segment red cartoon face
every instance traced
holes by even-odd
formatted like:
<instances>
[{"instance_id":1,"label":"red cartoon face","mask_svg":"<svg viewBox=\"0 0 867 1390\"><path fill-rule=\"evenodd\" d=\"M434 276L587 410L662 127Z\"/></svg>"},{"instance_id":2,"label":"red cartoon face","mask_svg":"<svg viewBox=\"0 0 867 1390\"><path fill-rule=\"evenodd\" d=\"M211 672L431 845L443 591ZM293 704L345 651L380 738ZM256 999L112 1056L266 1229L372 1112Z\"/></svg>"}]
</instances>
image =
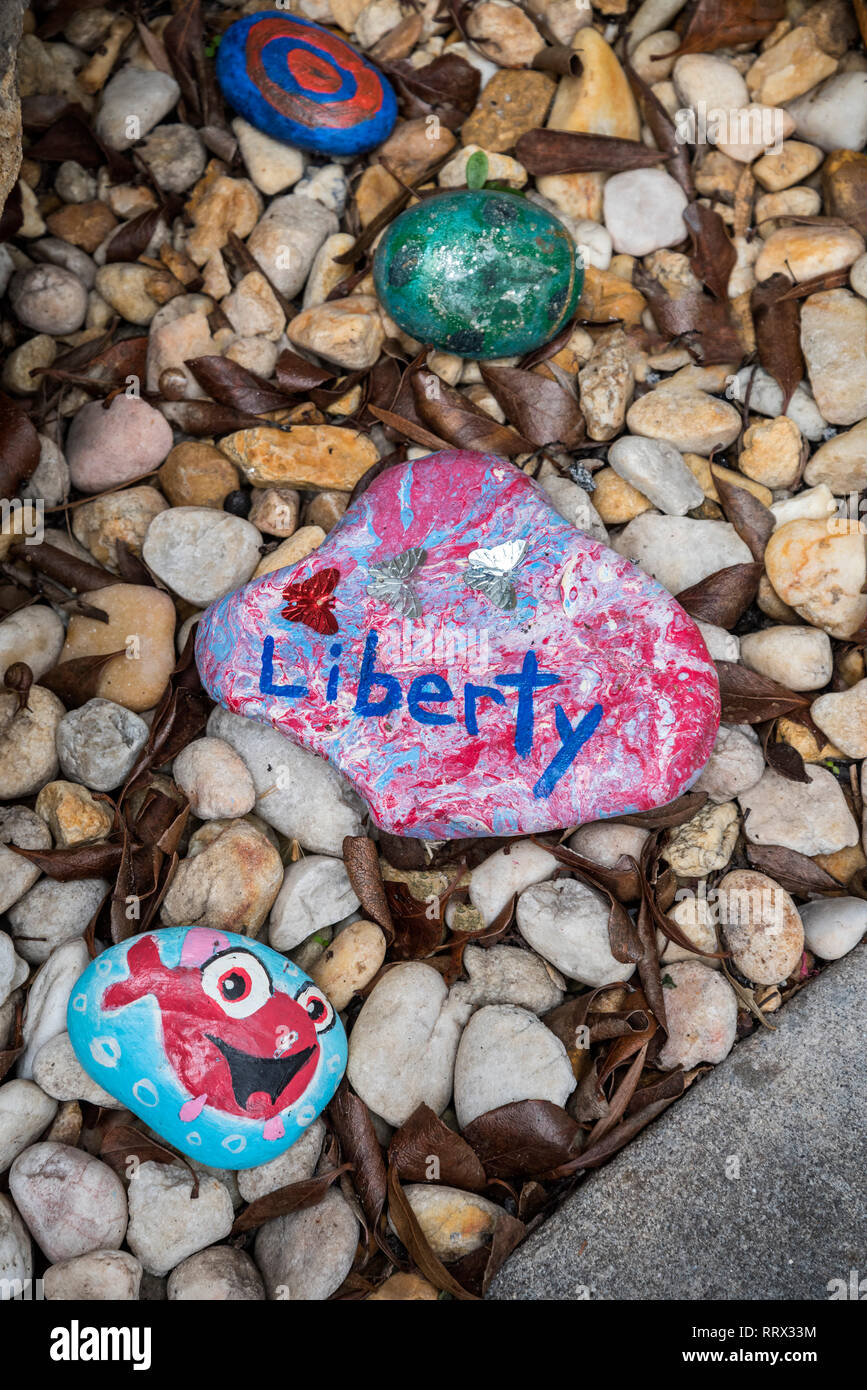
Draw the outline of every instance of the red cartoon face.
<instances>
[{"instance_id":1,"label":"red cartoon face","mask_svg":"<svg viewBox=\"0 0 867 1390\"><path fill-rule=\"evenodd\" d=\"M319 1037L334 1021L333 1008L321 991L309 982L295 998L276 988L264 963L254 952L237 946L215 952L199 965L182 963L174 969L163 965L154 936L144 936L128 953L129 978L112 985L105 992L102 1007L109 1012L151 994L159 1007L164 1047L168 1061L191 1098L182 1109L182 1118L192 1118L205 1104L226 1113L269 1121L301 1097L315 1074L320 1053Z\"/></svg>"}]
</instances>

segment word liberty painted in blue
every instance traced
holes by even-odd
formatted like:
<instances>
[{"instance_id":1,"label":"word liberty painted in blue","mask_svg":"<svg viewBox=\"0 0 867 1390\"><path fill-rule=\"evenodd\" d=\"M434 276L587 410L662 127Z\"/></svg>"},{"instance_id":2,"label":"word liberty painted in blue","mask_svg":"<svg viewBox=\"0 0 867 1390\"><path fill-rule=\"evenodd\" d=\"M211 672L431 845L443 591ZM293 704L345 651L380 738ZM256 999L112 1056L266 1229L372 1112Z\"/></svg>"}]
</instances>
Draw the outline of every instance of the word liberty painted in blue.
<instances>
[{"instance_id":1,"label":"word liberty painted in blue","mask_svg":"<svg viewBox=\"0 0 867 1390\"><path fill-rule=\"evenodd\" d=\"M485 699L503 707L509 690L518 693L515 715L514 749L523 758L532 752L534 737L534 695L537 690L562 683L560 675L540 670L536 653L531 649L525 654L520 671L508 672L494 677L494 686L466 682L463 692L463 720L469 736L479 736L478 705ZM398 677L376 667L377 633L367 633L353 713L361 717L383 718L399 709L405 697ZM535 797L548 797L599 724L603 714L602 704L596 703L574 726L560 704L555 704L555 724L561 746L533 787ZM405 696L409 716L426 727L456 724L456 715L427 706L447 706L457 699L447 681L434 671L414 677ZM261 693L288 699L302 699L309 693L306 685L274 682L274 638L269 636L264 640L259 687ZM341 672L336 659L327 677L326 700L336 699ZM337 642L330 647L330 656L339 659L343 647Z\"/></svg>"}]
</instances>

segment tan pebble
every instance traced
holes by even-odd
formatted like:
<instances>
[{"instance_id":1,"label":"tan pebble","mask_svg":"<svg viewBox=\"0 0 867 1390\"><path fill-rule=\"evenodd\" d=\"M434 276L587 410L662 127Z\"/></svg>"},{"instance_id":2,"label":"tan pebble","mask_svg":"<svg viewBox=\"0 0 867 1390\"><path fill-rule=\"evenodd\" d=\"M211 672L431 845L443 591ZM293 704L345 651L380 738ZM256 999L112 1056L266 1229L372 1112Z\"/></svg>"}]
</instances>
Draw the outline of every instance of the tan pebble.
<instances>
[{"instance_id":1,"label":"tan pebble","mask_svg":"<svg viewBox=\"0 0 867 1390\"><path fill-rule=\"evenodd\" d=\"M501 1209L484 1197L448 1186L415 1183L404 1185L403 1192L434 1254L446 1263L453 1262L478 1249L488 1241L493 1233Z\"/></svg>"},{"instance_id":2,"label":"tan pebble","mask_svg":"<svg viewBox=\"0 0 867 1390\"><path fill-rule=\"evenodd\" d=\"M684 389L679 391L651 391L633 403L627 413L627 424L631 432L651 438L669 441L681 450L707 456L716 448L730 445L741 431L740 413L729 403L696 389Z\"/></svg>"},{"instance_id":3,"label":"tan pebble","mask_svg":"<svg viewBox=\"0 0 867 1390\"><path fill-rule=\"evenodd\" d=\"M277 484L303 489L351 491L361 477L378 459L378 451L371 440L355 430L326 425L297 426L281 431L263 425L228 435L220 441L220 448L227 457L240 468L247 481L257 486Z\"/></svg>"},{"instance_id":4,"label":"tan pebble","mask_svg":"<svg viewBox=\"0 0 867 1390\"><path fill-rule=\"evenodd\" d=\"M240 487L240 478L237 470L221 451L211 444L200 440L188 440L173 447L159 471L158 480L172 506L196 506L222 509L226 496Z\"/></svg>"},{"instance_id":5,"label":"tan pebble","mask_svg":"<svg viewBox=\"0 0 867 1390\"><path fill-rule=\"evenodd\" d=\"M174 638L176 616L174 605L169 595L153 587L119 583L82 596L86 602L108 614L108 624L75 612L71 617L60 662L114 652L124 653L103 665L93 695L110 700L137 712L153 708L162 694L175 663Z\"/></svg>"},{"instance_id":6,"label":"tan pebble","mask_svg":"<svg viewBox=\"0 0 867 1390\"><path fill-rule=\"evenodd\" d=\"M140 555L144 537L154 516L167 509L167 501L155 487L145 485L126 489L120 492L103 494L72 511L72 526L75 537L88 549L95 560L114 572L119 572L118 546L123 543L133 555Z\"/></svg>"},{"instance_id":7,"label":"tan pebble","mask_svg":"<svg viewBox=\"0 0 867 1390\"><path fill-rule=\"evenodd\" d=\"M113 821L113 815L107 803L98 801L87 788L65 781L54 781L46 784L38 794L35 810L48 824L56 843L61 848L103 838L111 832Z\"/></svg>"},{"instance_id":8,"label":"tan pebble","mask_svg":"<svg viewBox=\"0 0 867 1390\"><path fill-rule=\"evenodd\" d=\"M678 1066L688 1069L702 1062L719 1063L728 1055L736 1038L738 1004L735 992L724 976L697 960L684 960L664 967L662 971L668 1035L659 1055L659 1064L664 1070Z\"/></svg>"},{"instance_id":9,"label":"tan pebble","mask_svg":"<svg viewBox=\"0 0 867 1390\"><path fill-rule=\"evenodd\" d=\"M440 122L435 128L423 116L411 120L400 122L389 137L378 149L377 158L385 163L398 179L412 183L446 156L456 145L455 134Z\"/></svg>"},{"instance_id":10,"label":"tan pebble","mask_svg":"<svg viewBox=\"0 0 867 1390\"><path fill-rule=\"evenodd\" d=\"M218 174L199 198L197 185L187 206L194 224L187 241L187 252L197 265L203 266L217 250L221 250L227 243L230 231L243 240L251 233L262 213L262 199L252 183L246 179L234 179ZM209 177L207 169L204 179Z\"/></svg>"},{"instance_id":11,"label":"tan pebble","mask_svg":"<svg viewBox=\"0 0 867 1390\"><path fill-rule=\"evenodd\" d=\"M543 125L556 89L555 83L547 73L533 71L502 69L494 74L481 92L475 108L461 128L461 140L467 144L476 144L492 152L511 151L522 134Z\"/></svg>"},{"instance_id":12,"label":"tan pebble","mask_svg":"<svg viewBox=\"0 0 867 1390\"><path fill-rule=\"evenodd\" d=\"M786 979L799 963L804 946L803 925L792 898L781 886L768 876L752 870L736 870L724 876L718 887L718 903L721 931L725 945L733 954L734 965L747 979L758 984L774 984Z\"/></svg>"},{"instance_id":13,"label":"tan pebble","mask_svg":"<svg viewBox=\"0 0 867 1390\"><path fill-rule=\"evenodd\" d=\"M747 86L754 99L770 106L778 106L808 91L837 70L837 60L820 47L815 33L806 25L798 25L762 53L751 66L746 75Z\"/></svg>"},{"instance_id":14,"label":"tan pebble","mask_svg":"<svg viewBox=\"0 0 867 1390\"><path fill-rule=\"evenodd\" d=\"M528 15L517 5L495 3L491 0L483 0L470 13L466 22L468 35L485 56L502 67L523 67L531 65L535 56L545 47L545 42Z\"/></svg>"},{"instance_id":15,"label":"tan pebble","mask_svg":"<svg viewBox=\"0 0 867 1390\"><path fill-rule=\"evenodd\" d=\"M795 483L799 472L803 439L796 423L785 415L773 419L760 421L750 426L744 434L742 451L738 460L740 469L749 478L770 488L789 488Z\"/></svg>"},{"instance_id":16,"label":"tan pebble","mask_svg":"<svg viewBox=\"0 0 867 1390\"><path fill-rule=\"evenodd\" d=\"M439 1297L438 1289L421 1276L413 1273L405 1273L397 1272L387 1279L364 1301L437 1301Z\"/></svg>"},{"instance_id":17,"label":"tan pebble","mask_svg":"<svg viewBox=\"0 0 867 1390\"><path fill-rule=\"evenodd\" d=\"M305 512L305 524L320 527L328 534L341 519L348 508L350 493L334 491L324 491L316 494L310 499Z\"/></svg>"},{"instance_id":18,"label":"tan pebble","mask_svg":"<svg viewBox=\"0 0 867 1390\"><path fill-rule=\"evenodd\" d=\"M300 505L300 494L294 489L283 487L254 489L248 520L266 535L281 537L291 536L297 528Z\"/></svg>"},{"instance_id":19,"label":"tan pebble","mask_svg":"<svg viewBox=\"0 0 867 1390\"><path fill-rule=\"evenodd\" d=\"M842 752L846 757L861 759L867 756L867 680L862 680L848 690L820 695L813 703L810 711L813 721Z\"/></svg>"},{"instance_id":20,"label":"tan pebble","mask_svg":"<svg viewBox=\"0 0 867 1390\"><path fill-rule=\"evenodd\" d=\"M361 370L373 366L379 356L385 337L385 333L376 297L363 295L351 295L342 299L320 304L304 310L290 321L286 332L292 343L349 370Z\"/></svg>"},{"instance_id":21,"label":"tan pebble","mask_svg":"<svg viewBox=\"0 0 867 1390\"><path fill-rule=\"evenodd\" d=\"M769 192L778 192L801 182L817 169L823 160L823 152L817 147L798 140L786 140L778 152L768 152L752 165L753 177Z\"/></svg>"},{"instance_id":22,"label":"tan pebble","mask_svg":"<svg viewBox=\"0 0 867 1390\"><path fill-rule=\"evenodd\" d=\"M386 940L381 928L374 922L362 920L350 924L338 934L313 968L312 977L338 1011L345 1009L354 995L365 987L375 976L385 958Z\"/></svg>"},{"instance_id":23,"label":"tan pebble","mask_svg":"<svg viewBox=\"0 0 867 1390\"><path fill-rule=\"evenodd\" d=\"M100 200L90 202L67 205L50 214L46 219L46 224L51 234L91 254L95 251L117 225L117 220L108 206Z\"/></svg>"},{"instance_id":24,"label":"tan pebble","mask_svg":"<svg viewBox=\"0 0 867 1390\"><path fill-rule=\"evenodd\" d=\"M807 621L822 628L832 636L843 638L850 637L867 617L867 596L862 592L867 576L864 524L831 518L826 521L792 521L778 528L769 539L764 558L767 575L779 597Z\"/></svg>"},{"instance_id":25,"label":"tan pebble","mask_svg":"<svg viewBox=\"0 0 867 1390\"><path fill-rule=\"evenodd\" d=\"M319 526L304 526L283 542L272 552L264 557L252 575L254 579L292 565L304 558L325 541L326 533Z\"/></svg>"},{"instance_id":26,"label":"tan pebble","mask_svg":"<svg viewBox=\"0 0 867 1390\"><path fill-rule=\"evenodd\" d=\"M651 509L651 503L629 483L622 479L608 466L594 474L595 489L591 499L603 521L607 525L624 524L642 513Z\"/></svg>"},{"instance_id":27,"label":"tan pebble","mask_svg":"<svg viewBox=\"0 0 867 1390\"><path fill-rule=\"evenodd\" d=\"M733 801L715 805L707 804L691 819L670 832L668 842L661 854L677 875L684 878L702 877L727 865L733 853L738 834L739 824L738 808Z\"/></svg>"},{"instance_id":28,"label":"tan pebble","mask_svg":"<svg viewBox=\"0 0 867 1390\"><path fill-rule=\"evenodd\" d=\"M847 426L859 423L867 416L867 302L846 288L813 294L803 302L801 312L801 344L814 397L823 416L830 424Z\"/></svg>"},{"instance_id":29,"label":"tan pebble","mask_svg":"<svg viewBox=\"0 0 867 1390\"><path fill-rule=\"evenodd\" d=\"M788 274L800 283L811 278L847 268L865 251L864 238L854 229L823 225L819 226L797 226L782 228L772 233L767 239L755 264L756 279L761 282L776 274Z\"/></svg>"}]
</instances>

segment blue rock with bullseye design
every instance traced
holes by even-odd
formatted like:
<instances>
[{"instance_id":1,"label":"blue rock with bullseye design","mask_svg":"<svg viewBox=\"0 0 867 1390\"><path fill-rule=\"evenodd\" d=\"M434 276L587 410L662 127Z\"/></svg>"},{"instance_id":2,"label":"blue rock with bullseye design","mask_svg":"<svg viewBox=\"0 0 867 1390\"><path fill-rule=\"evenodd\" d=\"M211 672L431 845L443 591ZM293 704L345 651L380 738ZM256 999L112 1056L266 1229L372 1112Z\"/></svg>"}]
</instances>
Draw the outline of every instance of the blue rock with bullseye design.
<instances>
[{"instance_id":1,"label":"blue rock with bullseye design","mask_svg":"<svg viewBox=\"0 0 867 1390\"><path fill-rule=\"evenodd\" d=\"M226 100L253 126L270 136L294 146L332 156L352 156L375 148L391 134L397 115L397 102L391 85L373 65L347 43L319 25L280 11L267 11L245 17L228 27L217 53L216 74Z\"/></svg>"}]
</instances>

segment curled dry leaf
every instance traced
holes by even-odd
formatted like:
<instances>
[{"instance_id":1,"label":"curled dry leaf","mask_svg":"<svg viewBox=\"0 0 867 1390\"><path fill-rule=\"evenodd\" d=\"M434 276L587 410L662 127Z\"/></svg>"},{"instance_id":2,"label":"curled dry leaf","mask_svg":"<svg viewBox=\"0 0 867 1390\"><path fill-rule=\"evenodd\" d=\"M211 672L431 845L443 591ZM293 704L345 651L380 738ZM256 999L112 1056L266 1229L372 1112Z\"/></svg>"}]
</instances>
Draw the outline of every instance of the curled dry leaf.
<instances>
[{"instance_id":1,"label":"curled dry leaf","mask_svg":"<svg viewBox=\"0 0 867 1390\"><path fill-rule=\"evenodd\" d=\"M723 220L719 213L701 203L694 201L689 204L683 215L683 219L689 230L691 242L690 262L695 276L704 283L717 300L727 301L729 279L737 258L735 247L729 237Z\"/></svg>"},{"instance_id":2,"label":"curled dry leaf","mask_svg":"<svg viewBox=\"0 0 867 1390\"><path fill-rule=\"evenodd\" d=\"M431 1176L431 1158L437 1162L437 1175L435 1181L469 1191L482 1192L487 1182L484 1168L470 1141L453 1131L428 1105L422 1103L393 1135L389 1145L388 1162L403 1182L429 1182L434 1180Z\"/></svg>"},{"instance_id":3,"label":"curled dry leaf","mask_svg":"<svg viewBox=\"0 0 867 1390\"><path fill-rule=\"evenodd\" d=\"M375 1230L386 1201L387 1187L386 1168L368 1107L350 1088L345 1078L328 1108L328 1114L340 1145L341 1153L352 1176L352 1182L370 1228Z\"/></svg>"},{"instance_id":4,"label":"curled dry leaf","mask_svg":"<svg viewBox=\"0 0 867 1390\"><path fill-rule=\"evenodd\" d=\"M734 626L755 598L764 566L759 562L730 566L718 571L678 594L677 601L693 619L730 629Z\"/></svg>"},{"instance_id":5,"label":"curled dry leaf","mask_svg":"<svg viewBox=\"0 0 867 1390\"><path fill-rule=\"evenodd\" d=\"M444 926L439 902L419 902L403 882L387 881L384 886L392 927L390 955L394 960L408 960L421 959L431 955L442 942L444 931Z\"/></svg>"},{"instance_id":6,"label":"curled dry leaf","mask_svg":"<svg viewBox=\"0 0 867 1390\"><path fill-rule=\"evenodd\" d=\"M716 470L712 473L726 518L750 550L756 562L762 561L767 543L776 523L773 513L751 492L733 483Z\"/></svg>"},{"instance_id":7,"label":"curled dry leaf","mask_svg":"<svg viewBox=\"0 0 867 1390\"><path fill-rule=\"evenodd\" d=\"M459 55L446 52L421 68L416 68L406 59L385 66L384 71L395 83L407 118L434 115L449 129L457 129L475 105L481 82L479 71Z\"/></svg>"},{"instance_id":8,"label":"curled dry leaf","mask_svg":"<svg viewBox=\"0 0 867 1390\"><path fill-rule=\"evenodd\" d=\"M678 54L713 52L720 48L726 48L741 44L753 45L768 35L785 15L785 0L722 0L699 0L689 13Z\"/></svg>"},{"instance_id":9,"label":"curled dry leaf","mask_svg":"<svg viewBox=\"0 0 867 1390\"><path fill-rule=\"evenodd\" d=\"M502 425L480 407L444 382L433 372L420 370L412 375L412 390L417 411L423 423L440 438L448 441L447 448L468 449L510 458L520 453L532 452L534 447L530 441L507 425Z\"/></svg>"},{"instance_id":10,"label":"curled dry leaf","mask_svg":"<svg viewBox=\"0 0 867 1390\"><path fill-rule=\"evenodd\" d=\"M464 1138L475 1152L489 1178L536 1177L567 1162L579 1151L582 1134L580 1126L564 1109L547 1100L529 1099L507 1104L478 1116L463 1128Z\"/></svg>"},{"instance_id":11,"label":"curled dry leaf","mask_svg":"<svg viewBox=\"0 0 867 1390\"><path fill-rule=\"evenodd\" d=\"M17 713L29 707L28 703L30 690L33 684L33 672L30 666L22 661L16 661L8 666L3 677L3 684L6 690L13 692L17 695Z\"/></svg>"},{"instance_id":12,"label":"curled dry leaf","mask_svg":"<svg viewBox=\"0 0 867 1390\"><path fill-rule=\"evenodd\" d=\"M660 159L659 151L648 148L642 142L602 135L543 129L534 129L523 134L516 143L515 156L533 177L573 172L611 171L616 172L658 166Z\"/></svg>"},{"instance_id":13,"label":"curled dry leaf","mask_svg":"<svg viewBox=\"0 0 867 1390\"><path fill-rule=\"evenodd\" d=\"M809 696L789 690L771 679L734 662L715 661L722 701L722 716L723 722L755 724L774 719L797 709L805 709L811 702Z\"/></svg>"},{"instance_id":14,"label":"curled dry leaf","mask_svg":"<svg viewBox=\"0 0 867 1390\"><path fill-rule=\"evenodd\" d=\"M40 684L54 693L69 708L77 708L97 696L107 663L126 656L125 648L112 652L73 658L54 667L41 678Z\"/></svg>"},{"instance_id":15,"label":"curled dry leaf","mask_svg":"<svg viewBox=\"0 0 867 1390\"><path fill-rule=\"evenodd\" d=\"M11 845L7 847L33 864L50 878L57 881L66 882L83 879L109 876L117 870L122 856L122 845L108 842L97 842L48 850L29 850Z\"/></svg>"},{"instance_id":16,"label":"curled dry leaf","mask_svg":"<svg viewBox=\"0 0 867 1390\"><path fill-rule=\"evenodd\" d=\"M812 859L796 851L780 846L747 844L746 849L747 858L752 866L778 883L788 892L803 897L813 893L828 896L842 895L845 891L842 885Z\"/></svg>"},{"instance_id":17,"label":"curled dry leaf","mask_svg":"<svg viewBox=\"0 0 867 1390\"><path fill-rule=\"evenodd\" d=\"M16 547L16 557L49 579L58 582L74 593L89 592L117 584L117 576L89 562L83 560L47 542Z\"/></svg>"},{"instance_id":18,"label":"curled dry leaf","mask_svg":"<svg viewBox=\"0 0 867 1390\"><path fill-rule=\"evenodd\" d=\"M0 498L7 499L13 498L21 485L31 476L39 463L40 447L37 430L26 414L21 404L0 391Z\"/></svg>"},{"instance_id":19,"label":"curled dry leaf","mask_svg":"<svg viewBox=\"0 0 867 1390\"><path fill-rule=\"evenodd\" d=\"M185 364L197 381L215 401L222 405L253 415L286 408L290 405L290 400L284 392L229 358L221 356L205 356L186 360Z\"/></svg>"},{"instance_id":20,"label":"curled dry leaf","mask_svg":"<svg viewBox=\"0 0 867 1390\"><path fill-rule=\"evenodd\" d=\"M658 281L641 268L637 268L632 282L648 301L655 321L661 332L670 338L680 340L702 365L721 363L740 363L744 355L744 349L738 334L730 319L728 301L714 299L705 293L689 292L676 299L671 298Z\"/></svg>"},{"instance_id":21,"label":"curled dry leaf","mask_svg":"<svg viewBox=\"0 0 867 1390\"><path fill-rule=\"evenodd\" d=\"M236 1237L246 1232L257 1228L269 1220L318 1205L336 1180L349 1171L350 1165L344 1164L308 1179L295 1182L266 1194L247 1205L236 1217L230 1233L231 1237Z\"/></svg>"},{"instance_id":22,"label":"curled dry leaf","mask_svg":"<svg viewBox=\"0 0 867 1390\"><path fill-rule=\"evenodd\" d=\"M367 836L345 836L342 847L344 862L351 885L365 913L382 927L390 940L394 934L394 928L380 868L376 843Z\"/></svg>"},{"instance_id":23,"label":"curled dry leaf","mask_svg":"<svg viewBox=\"0 0 867 1390\"><path fill-rule=\"evenodd\" d=\"M680 825L693 817L707 801L707 794L700 791L689 791L666 805L649 811L616 817L616 823L629 824L652 831L670 828Z\"/></svg>"},{"instance_id":24,"label":"curled dry leaf","mask_svg":"<svg viewBox=\"0 0 867 1390\"><path fill-rule=\"evenodd\" d=\"M629 62L624 62L623 67L644 120L652 134L658 149L663 152L669 172L677 181L690 202L696 196L690 163L688 148L680 137L672 120L659 98L651 88L637 73Z\"/></svg>"},{"instance_id":25,"label":"curled dry leaf","mask_svg":"<svg viewBox=\"0 0 867 1390\"><path fill-rule=\"evenodd\" d=\"M750 306L755 332L758 357L762 367L776 380L783 393L781 412L785 412L795 390L805 375L805 366L800 339L800 309L797 299L782 296L793 284L787 275L778 274L752 288Z\"/></svg>"},{"instance_id":26,"label":"curled dry leaf","mask_svg":"<svg viewBox=\"0 0 867 1390\"><path fill-rule=\"evenodd\" d=\"M569 449L581 444L585 437L584 419L575 397L557 382L535 372L517 367L495 367L481 364L481 376L509 420L522 436L538 447L558 443Z\"/></svg>"}]
</instances>

